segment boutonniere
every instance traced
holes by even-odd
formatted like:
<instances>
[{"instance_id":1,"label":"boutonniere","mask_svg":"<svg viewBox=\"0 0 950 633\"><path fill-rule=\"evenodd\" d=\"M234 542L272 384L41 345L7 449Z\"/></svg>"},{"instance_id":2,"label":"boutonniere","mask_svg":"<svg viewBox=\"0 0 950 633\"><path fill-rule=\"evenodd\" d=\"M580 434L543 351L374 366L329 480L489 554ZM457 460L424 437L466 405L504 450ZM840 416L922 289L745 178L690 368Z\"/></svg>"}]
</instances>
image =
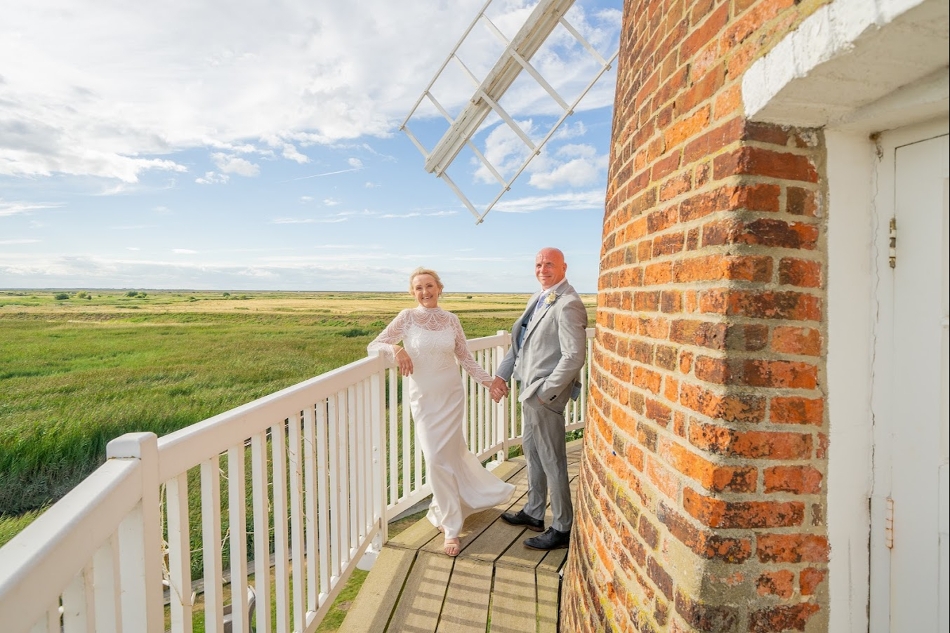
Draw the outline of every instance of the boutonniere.
<instances>
[{"instance_id":1,"label":"boutonniere","mask_svg":"<svg viewBox=\"0 0 950 633\"><path fill-rule=\"evenodd\" d=\"M548 294L545 299L545 305L549 306L551 305L557 300L558 296L557 294L552 292L552 293Z\"/></svg>"}]
</instances>

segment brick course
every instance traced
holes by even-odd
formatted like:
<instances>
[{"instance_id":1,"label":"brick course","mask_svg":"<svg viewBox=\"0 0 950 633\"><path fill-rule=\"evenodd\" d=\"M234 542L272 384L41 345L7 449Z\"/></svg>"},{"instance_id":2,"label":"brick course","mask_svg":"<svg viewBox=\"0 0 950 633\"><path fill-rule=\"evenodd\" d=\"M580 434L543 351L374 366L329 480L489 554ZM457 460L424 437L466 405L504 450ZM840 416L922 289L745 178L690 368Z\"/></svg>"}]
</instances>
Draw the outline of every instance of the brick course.
<instances>
[{"instance_id":1,"label":"brick course","mask_svg":"<svg viewBox=\"0 0 950 633\"><path fill-rule=\"evenodd\" d=\"M821 631L827 627L827 562L830 555L825 524L827 445L824 356L826 344L824 140L821 132L746 121L741 100L742 73L815 9L824 0L627 0L624 9L598 294L597 329L574 533L564 578L561 631Z\"/></svg>"}]
</instances>

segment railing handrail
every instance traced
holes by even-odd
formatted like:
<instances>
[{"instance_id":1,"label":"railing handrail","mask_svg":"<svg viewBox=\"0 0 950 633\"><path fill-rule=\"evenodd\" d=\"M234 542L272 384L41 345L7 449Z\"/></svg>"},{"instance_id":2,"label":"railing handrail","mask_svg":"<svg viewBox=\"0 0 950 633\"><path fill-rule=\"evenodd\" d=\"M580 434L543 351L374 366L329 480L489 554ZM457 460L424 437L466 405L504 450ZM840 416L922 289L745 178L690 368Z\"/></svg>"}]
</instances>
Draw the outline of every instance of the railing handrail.
<instances>
[{"instance_id":1,"label":"railing handrail","mask_svg":"<svg viewBox=\"0 0 950 633\"><path fill-rule=\"evenodd\" d=\"M88 550L97 548L113 535L115 528L140 500L137 492L140 488L140 463L132 460L109 460L86 478L21 532L0 549L0 621L13 630L33 624L21 619L23 614L22 606L26 599L48 590L49 586L64 587L88 561ZM77 533L83 534L81 547L74 541Z\"/></svg>"},{"instance_id":2,"label":"railing handrail","mask_svg":"<svg viewBox=\"0 0 950 633\"><path fill-rule=\"evenodd\" d=\"M184 472L205 460L218 455L232 445L234 441L223 441L224 437L232 438L236 436L249 437L264 430L271 425L261 423L258 419L274 419L269 416L271 408L278 417L290 409L302 410L312 405L314 400L326 397L349 385L367 378L386 368L386 360L380 357L369 356L226 411L161 437L158 442L160 456L159 479L165 481ZM190 457L197 450L198 458Z\"/></svg>"},{"instance_id":3,"label":"railing handrail","mask_svg":"<svg viewBox=\"0 0 950 633\"><path fill-rule=\"evenodd\" d=\"M202 540L209 525L220 531L220 501L227 499L230 522L248 520L242 508L251 495L269 511L266 489L273 483L276 567L278 630L314 631L362 554L384 540L390 515L428 495L418 447L411 448L408 407L398 421L395 366L381 355L371 355L156 439L153 433L128 434L109 442L107 461L0 550L0 620L10 632L96 630L96 622L122 621L124 628L161 630L161 548L168 547L169 577L179 603L172 611L173 630L191 632L190 556L186 497L189 470L201 466L201 508L218 508L210 524L202 512ZM496 453L503 460L509 447L520 440L514 427L517 389L506 404L495 405L479 386L467 396L466 412L483 460ZM221 534L204 542L206 575L212 569L212 595L206 595L206 616L213 619L208 630L221 630L221 554ZM242 530L230 542L232 582L242 583L254 572L258 593L269 594L268 566L249 570L241 560L253 551ZM510 344L510 332L468 340L469 349L492 374ZM219 461L224 455L240 480L221 487ZM163 546L160 488L166 484L168 543ZM244 487L244 461L252 448L252 486ZM583 400L574 406L572 429L583 425ZM258 609L270 610L270 595L258 595ZM248 623L246 614L236 613L235 626L242 628ZM389 465L390 458L406 462L401 471ZM235 609L247 608L246 597L237 596ZM274 459L273 482L268 479L268 459ZM263 544L255 532L253 553L258 553ZM255 527L267 526L258 522L260 506L254 505ZM290 575L295 579L292 598L287 592ZM306 572L298 552L307 556ZM296 609L291 625L288 605ZM357 426L366 436L355 437ZM588 328L588 347L594 328Z\"/></svg>"}]
</instances>

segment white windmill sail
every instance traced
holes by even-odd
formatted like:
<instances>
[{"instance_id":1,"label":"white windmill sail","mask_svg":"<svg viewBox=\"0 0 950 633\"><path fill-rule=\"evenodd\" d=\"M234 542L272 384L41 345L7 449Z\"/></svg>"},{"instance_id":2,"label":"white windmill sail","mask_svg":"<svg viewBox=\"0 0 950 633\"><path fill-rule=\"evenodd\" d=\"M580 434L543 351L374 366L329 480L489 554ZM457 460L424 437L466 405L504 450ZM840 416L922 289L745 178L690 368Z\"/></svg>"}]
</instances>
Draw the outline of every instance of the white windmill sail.
<instances>
[{"instance_id":1,"label":"white windmill sail","mask_svg":"<svg viewBox=\"0 0 950 633\"><path fill-rule=\"evenodd\" d=\"M602 76L610 69L617 56L618 48L606 57L596 50L566 18L566 14L576 0L540 0L514 36L508 39L487 13L494 0L488 0L474 19L418 99L400 127L408 136L425 157L425 169L445 181L480 223L512 185ZM547 79L531 61L559 25L588 52L595 63L592 75L569 103L553 86L557 81ZM524 70L557 106L553 109L560 114L549 128L533 139L501 104L502 98L523 72ZM527 149L523 163L504 169L491 162L472 138L485 127L490 114L506 124ZM498 182L499 190L487 203L475 204L446 172L466 146ZM483 26L501 42L503 51L485 75L480 78L462 61L460 50L472 38L478 25ZM454 117L436 97L433 88L445 76L452 62L474 86L474 91ZM430 149L409 129L409 123L424 104L435 108L449 123L448 129Z\"/></svg>"}]
</instances>

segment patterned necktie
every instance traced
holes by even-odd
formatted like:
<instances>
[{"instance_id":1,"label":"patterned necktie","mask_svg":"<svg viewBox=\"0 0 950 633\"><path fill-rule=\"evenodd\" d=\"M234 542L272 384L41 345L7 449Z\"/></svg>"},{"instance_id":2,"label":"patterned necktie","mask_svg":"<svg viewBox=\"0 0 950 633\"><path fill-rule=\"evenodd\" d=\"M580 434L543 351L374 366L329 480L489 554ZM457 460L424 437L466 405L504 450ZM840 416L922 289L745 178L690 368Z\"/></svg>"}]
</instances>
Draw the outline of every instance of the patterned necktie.
<instances>
[{"instance_id":1,"label":"patterned necktie","mask_svg":"<svg viewBox=\"0 0 950 633\"><path fill-rule=\"evenodd\" d=\"M529 318L529 322L534 320L534 319L540 311L548 294L546 291L539 296L538 300L535 305L531 317Z\"/></svg>"}]
</instances>

